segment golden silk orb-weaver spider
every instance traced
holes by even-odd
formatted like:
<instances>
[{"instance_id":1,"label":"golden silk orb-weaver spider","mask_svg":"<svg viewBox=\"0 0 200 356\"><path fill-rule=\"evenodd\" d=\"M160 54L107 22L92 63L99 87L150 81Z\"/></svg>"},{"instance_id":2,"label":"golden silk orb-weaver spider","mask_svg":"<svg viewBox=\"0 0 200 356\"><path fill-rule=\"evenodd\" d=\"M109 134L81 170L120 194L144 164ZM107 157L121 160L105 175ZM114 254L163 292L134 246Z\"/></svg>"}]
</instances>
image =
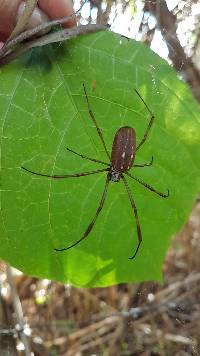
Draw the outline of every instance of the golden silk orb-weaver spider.
<instances>
[{"instance_id":1,"label":"golden silk orb-weaver spider","mask_svg":"<svg viewBox=\"0 0 200 356\"><path fill-rule=\"evenodd\" d=\"M24 167L20 167L28 172L38 176L47 177L53 179L62 179L87 176L103 172L107 172L105 186L97 209L93 218L80 239L68 247L60 248L55 248L54 250L59 252L68 250L77 245L82 241L90 234L103 207L107 195L108 187L110 182L118 182L122 179L130 201L132 209L136 222L137 230L138 244L134 253L129 259L133 259L137 254L142 241L142 234L136 205L127 181L126 176L131 178L143 186L161 197L166 198L169 196L169 189L166 194L165 194L158 191L154 188L133 175L129 172L132 167L143 167L152 165L153 161L153 156L150 163L142 164L134 164L136 153L146 141L151 127L154 121L154 116L150 109L138 91L135 88L135 92L143 103L147 110L149 115L149 122L142 138L138 145L136 145L136 133L134 128L125 126L126 127L120 127L115 134L113 142L111 154L108 151L101 130L98 125L94 114L91 108L85 86L83 83L83 87L89 114L94 124L109 161L109 164L100 160L92 158L76 152L68 147L67 150L84 159L104 165L106 168L96 170L87 172L76 173L72 174L56 175L43 174L41 173L32 171Z\"/></svg>"}]
</instances>

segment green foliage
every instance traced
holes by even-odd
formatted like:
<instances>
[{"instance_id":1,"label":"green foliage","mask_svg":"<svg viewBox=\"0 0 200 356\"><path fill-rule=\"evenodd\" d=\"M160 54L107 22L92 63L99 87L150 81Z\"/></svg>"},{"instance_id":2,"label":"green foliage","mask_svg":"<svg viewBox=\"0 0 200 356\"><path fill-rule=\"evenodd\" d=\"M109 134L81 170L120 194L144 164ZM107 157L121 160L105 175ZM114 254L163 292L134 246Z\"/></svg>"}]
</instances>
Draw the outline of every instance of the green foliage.
<instances>
[{"instance_id":1,"label":"green foliage","mask_svg":"<svg viewBox=\"0 0 200 356\"><path fill-rule=\"evenodd\" d=\"M71 283L78 286L107 286L115 283L162 279L161 266L172 235L176 233L186 220L191 210L199 185L199 175L200 111L189 90L178 78L168 64L144 45L108 32L102 32L82 37L57 46L35 50L30 54L1 69L0 74L1 183L0 250L1 257L27 274ZM137 205L143 234L143 243L135 260L129 260L137 245L137 238L135 222L128 197L122 182L110 184L105 206L92 232L87 239L74 248L65 252L55 252L54 248L66 247L80 238L94 215L104 187L106 174L102 173L92 176L62 180L52 180L42 177L36 177L24 171L19 167L23 166L34 171L52 174L64 174L104 168L100 165L84 160L67 151L66 146L86 155L106 161L106 156L93 124L88 114L82 83L85 83L91 106L104 136L108 149L111 150L114 134L120 126L133 126L137 133L137 143L141 139L148 122L148 114L145 107L136 94L133 88L137 88L155 115L155 121L145 145L137 152L136 163L147 163L154 157L153 166L133 169L135 175L164 193L170 189L170 198L162 199L128 178L129 184Z\"/></svg>"}]
</instances>

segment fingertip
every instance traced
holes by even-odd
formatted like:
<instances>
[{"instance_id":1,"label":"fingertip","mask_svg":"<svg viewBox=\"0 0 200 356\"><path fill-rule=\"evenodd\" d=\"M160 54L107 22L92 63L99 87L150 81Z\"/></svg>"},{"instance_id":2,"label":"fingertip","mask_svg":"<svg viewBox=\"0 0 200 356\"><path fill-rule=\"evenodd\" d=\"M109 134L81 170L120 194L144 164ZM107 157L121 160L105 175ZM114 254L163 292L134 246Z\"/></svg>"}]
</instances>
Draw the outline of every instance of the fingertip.
<instances>
[{"instance_id":1,"label":"fingertip","mask_svg":"<svg viewBox=\"0 0 200 356\"><path fill-rule=\"evenodd\" d=\"M26 26L26 28L27 30L32 29L38 26L48 22L49 20L48 16L40 9L36 5L32 14L29 19L28 23ZM24 12L25 8L25 4L23 1L19 6L17 16L17 22L21 16Z\"/></svg>"},{"instance_id":2,"label":"fingertip","mask_svg":"<svg viewBox=\"0 0 200 356\"><path fill-rule=\"evenodd\" d=\"M74 14L73 5L71 0L56 0L58 1L50 0L39 0L38 3L38 5L40 8L42 10L48 15L50 19L57 19L72 15ZM75 18L66 22L63 26L66 27L72 27L76 25L76 20Z\"/></svg>"}]
</instances>

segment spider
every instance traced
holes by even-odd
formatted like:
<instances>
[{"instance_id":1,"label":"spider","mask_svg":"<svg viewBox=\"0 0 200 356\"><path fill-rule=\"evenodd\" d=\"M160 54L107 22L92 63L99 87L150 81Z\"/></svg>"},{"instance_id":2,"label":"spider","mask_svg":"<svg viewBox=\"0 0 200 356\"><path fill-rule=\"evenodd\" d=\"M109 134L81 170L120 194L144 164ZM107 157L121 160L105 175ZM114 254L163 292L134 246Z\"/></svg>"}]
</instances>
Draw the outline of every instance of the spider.
<instances>
[{"instance_id":1,"label":"spider","mask_svg":"<svg viewBox=\"0 0 200 356\"><path fill-rule=\"evenodd\" d=\"M69 148L67 150L84 159L104 165L106 168L91 171L72 174L56 175L43 174L41 173L32 171L24 167L20 167L28 172L38 176L48 177L54 179L62 179L92 175L103 172L107 172L106 180L104 188L98 207L94 216L81 238L70 246L58 249L58 248L53 249L60 252L68 250L77 245L88 236L93 228L102 209L107 195L108 187L110 182L118 182L122 179L130 201L137 228L138 244L132 257L129 257L131 260L135 258L137 254L142 241L142 234L136 205L130 190L126 177L127 176L131 178L149 190L164 198L169 197L169 190L167 190L167 194L162 193L133 175L128 171L133 167L140 167L151 166L153 162L153 156L150 163L140 164L134 164L136 153L141 147L145 143L154 120L154 116L150 109L138 91L135 89L136 93L147 109L149 116L149 122L142 138L138 145L136 145L136 133L134 128L126 126L124 127L120 127L115 134L112 147L111 156L108 151L101 130L98 125L94 114L91 108L85 86L83 83L83 89L87 104L89 114L97 131L99 137L109 161L109 163L83 155Z\"/></svg>"}]
</instances>

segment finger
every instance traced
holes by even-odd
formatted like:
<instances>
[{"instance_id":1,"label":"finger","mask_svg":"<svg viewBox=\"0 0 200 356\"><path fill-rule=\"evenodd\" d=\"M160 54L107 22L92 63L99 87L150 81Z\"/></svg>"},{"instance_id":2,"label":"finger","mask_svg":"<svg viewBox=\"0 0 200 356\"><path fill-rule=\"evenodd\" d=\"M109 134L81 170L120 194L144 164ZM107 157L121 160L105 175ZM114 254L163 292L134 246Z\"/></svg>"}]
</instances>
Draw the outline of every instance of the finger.
<instances>
[{"instance_id":1,"label":"finger","mask_svg":"<svg viewBox=\"0 0 200 356\"><path fill-rule=\"evenodd\" d=\"M33 13L28 28L32 28L46 21L46 15L48 15L50 19L55 19L73 14L73 8L71 0L57 0L56 2L53 0L40 0L39 5L40 9L36 8ZM6 41L10 34L13 30L16 24L17 18L17 13L19 17L20 12L21 14L21 9L23 9L23 2L20 0L0 0L0 41ZM65 25L68 27L74 26L77 22L75 20L71 20Z\"/></svg>"},{"instance_id":2,"label":"finger","mask_svg":"<svg viewBox=\"0 0 200 356\"><path fill-rule=\"evenodd\" d=\"M21 0L11 0L13 1L7 0L0 0L0 39L1 41L5 41L13 30L16 24L16 15L19 7L20 1Z\"/></svg>"},{"instance_id":3,"label":"finger","mask_svg":"<svg viewBox=\"0 0 200 356\"><path fill-rule=\"evenodd\" d=\"M49 21L49 19L47 15L41 10L36 6L30 18L29 19L28 23L25 28L28 30L36 27ZM17 16L17 21L18 21L20 16L23 14L25 7L25 2L22 2L19 6Z\"/></svg>"},{"instance_id":4,"label":"finger","mask_svg":"<svg viewBox=\"0 0 200 356\"><path fill-rule=\"evenodd\" d=\"M58 1L52 0L39 0L38 3L38 5L40 8L42 10L48 15L50 19L56 19L60 18L74 14L72 2L71 0L56 0ZM76 25L76 22L74 18L66 23L65 27L71 27Z\"/></svg>"},{"instance_id":5,"label":"finger","mask_svg":"<svg viewBox=\"0 0 200 356\"><path fill-rule=\"evenodd\" d=\"M6 40L12 32L19 18L22 14L24 10L25 5L25 1L15 0L12 1L8 0L0 0L0 41L6 41ZM41 10L36 6L29 20L29 22L27 26L26 25L26 29L30 29L42 24L48 21L48 16ZM3 44L0 44L1 48Z\"/></svg>"}]
</instances>

